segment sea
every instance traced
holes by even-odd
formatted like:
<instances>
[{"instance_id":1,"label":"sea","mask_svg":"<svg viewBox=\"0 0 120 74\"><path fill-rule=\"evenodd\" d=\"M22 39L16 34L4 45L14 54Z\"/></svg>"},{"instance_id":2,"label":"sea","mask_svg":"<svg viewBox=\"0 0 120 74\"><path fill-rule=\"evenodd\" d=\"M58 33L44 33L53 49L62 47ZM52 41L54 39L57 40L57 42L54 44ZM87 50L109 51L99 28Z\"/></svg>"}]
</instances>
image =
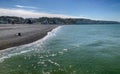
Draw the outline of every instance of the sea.
<instances>
[{"instance_id":1,"label":"sea","mask_svg":"<svg viewBox=\"0 0 120 74\"><path fill-rule=\"evenodd\" d=\"M89 25L63 25L58 27L54 29L50 32L43 38L39 40L32 43L20 46L9 48L5 50L0 51L0 74L120 74L120 24L91 24Z\"/></svg>"}]
</instances>

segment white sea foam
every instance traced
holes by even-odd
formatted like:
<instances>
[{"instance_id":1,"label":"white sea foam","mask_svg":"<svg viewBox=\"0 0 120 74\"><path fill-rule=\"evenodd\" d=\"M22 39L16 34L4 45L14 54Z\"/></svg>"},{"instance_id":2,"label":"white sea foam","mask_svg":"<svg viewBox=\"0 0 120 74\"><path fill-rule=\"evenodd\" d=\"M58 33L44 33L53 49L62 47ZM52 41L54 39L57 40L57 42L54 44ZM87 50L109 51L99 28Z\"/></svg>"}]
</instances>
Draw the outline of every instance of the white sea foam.
<instances>
[{"instance_id":1,"label":"white sea foam","mask_svg":"<svg viewBox=\"0 0 120 74\"><path fill-rule=\"evenodd\" d=\"M67 49L63 49L63 51L67 52L69 50Z\"/></svg>"},{"instance_id":2,"label":"white sea foam","mask_svg":"<svg viewBox=\"0 0 120 74\"><path fill-rule=\"evenodd\" d=\"M37 50L37 49L35 49L35 47L39 46L41 49L43 45L45 44L48 40L51 40L52 38L55 37L57 32L59 32L62 26L60 26L52 30L51 32L48 32L48 34L45 37L39 40L29 44L23 45L22 46L18 46L18 47L12 47L12 48L10 48L3 50L0 51L0 62L3 62L6 58L9 58L16 55L20 55L20 54L23 54L34 50ZM29 48L27 51L25 48ZM36 45L34 46L34 45ZM32 46L32 47L31 46ZM30 48L31 47L31 48Z\"/></svg>"},{"instance_id":3,"label":"white sea foam","mask_svg":"<svg viewBox=\"0 0 120 74\"><path fill-rule=\"evenodd\" d=\"M49 59L48 62L50 62L50 63L55 65L56 66L60 67L60 65L56 62L53 61Z\"/></svg>"}]
</instances>

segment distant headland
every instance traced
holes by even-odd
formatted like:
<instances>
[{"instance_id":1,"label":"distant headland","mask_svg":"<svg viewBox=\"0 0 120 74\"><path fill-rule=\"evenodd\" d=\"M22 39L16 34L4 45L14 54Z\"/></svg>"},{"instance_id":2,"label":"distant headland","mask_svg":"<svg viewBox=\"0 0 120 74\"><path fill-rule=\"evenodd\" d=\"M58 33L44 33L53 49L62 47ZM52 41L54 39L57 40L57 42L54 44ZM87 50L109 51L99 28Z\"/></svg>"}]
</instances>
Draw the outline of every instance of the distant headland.
<instances>
[{"instance_id":1,"label":"distant headland","mask_svg":"<svg viewBox=\"0 0 120 74\"><path fill-rule=\"evenodd\" d=\"M25 18L13 16L0 16L0 24L13 24L11 23L16 24L51 24L60 25L63 24L64 25L77 24L75 25L80 24L120 24L120 22L114 21L110 21L98 20L94 20L82 18L59 18L55 17L51 18L52 17L47 17L33 18Z\"/></svg>"}]
</instances>

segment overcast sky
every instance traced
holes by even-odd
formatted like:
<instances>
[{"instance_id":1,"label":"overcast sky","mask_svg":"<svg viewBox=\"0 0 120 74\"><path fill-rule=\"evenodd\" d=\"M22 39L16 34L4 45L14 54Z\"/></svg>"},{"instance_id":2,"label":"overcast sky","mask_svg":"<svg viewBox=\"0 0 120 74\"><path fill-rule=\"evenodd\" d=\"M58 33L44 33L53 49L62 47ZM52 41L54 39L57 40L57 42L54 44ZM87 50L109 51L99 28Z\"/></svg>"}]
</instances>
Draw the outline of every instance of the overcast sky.
<instances>
[{"instance_id":1,"label":"overcast sky","mask_svg":"<svg viewBox=\"0 0 120 74\"><path fill-rule=\"evenodd\" d=\"M120 21L120 0L0 0L0 16L6 15L9 16L15 16L26 17L24 18L29 17L43 17L41 16L55 17L72 18L86 18L98 20L111 20Z\"/></svg>"}]
</instances>

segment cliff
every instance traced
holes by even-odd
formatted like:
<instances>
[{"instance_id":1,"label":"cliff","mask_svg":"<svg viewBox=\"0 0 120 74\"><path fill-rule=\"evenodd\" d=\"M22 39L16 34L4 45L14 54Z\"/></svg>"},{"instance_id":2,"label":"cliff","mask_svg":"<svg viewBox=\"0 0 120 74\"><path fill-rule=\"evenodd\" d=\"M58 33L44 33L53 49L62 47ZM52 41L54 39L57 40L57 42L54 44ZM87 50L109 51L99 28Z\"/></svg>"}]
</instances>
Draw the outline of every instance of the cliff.
<instances>
[{"instance_id":1,"label":"cliff","mask_svg":"<svg viewBox=\"0 0 120 74\"><path fill-rule=\"evenodd\" d=\"M26 18L11 16L0 16L0 24L66 24L64 25L71 24L120 24L120 22L114 21L107 21L95 20L80 18L63 18L65 19L61 18L51 18L47 17L35 18Z\"/></svg>"}]
</instances>

